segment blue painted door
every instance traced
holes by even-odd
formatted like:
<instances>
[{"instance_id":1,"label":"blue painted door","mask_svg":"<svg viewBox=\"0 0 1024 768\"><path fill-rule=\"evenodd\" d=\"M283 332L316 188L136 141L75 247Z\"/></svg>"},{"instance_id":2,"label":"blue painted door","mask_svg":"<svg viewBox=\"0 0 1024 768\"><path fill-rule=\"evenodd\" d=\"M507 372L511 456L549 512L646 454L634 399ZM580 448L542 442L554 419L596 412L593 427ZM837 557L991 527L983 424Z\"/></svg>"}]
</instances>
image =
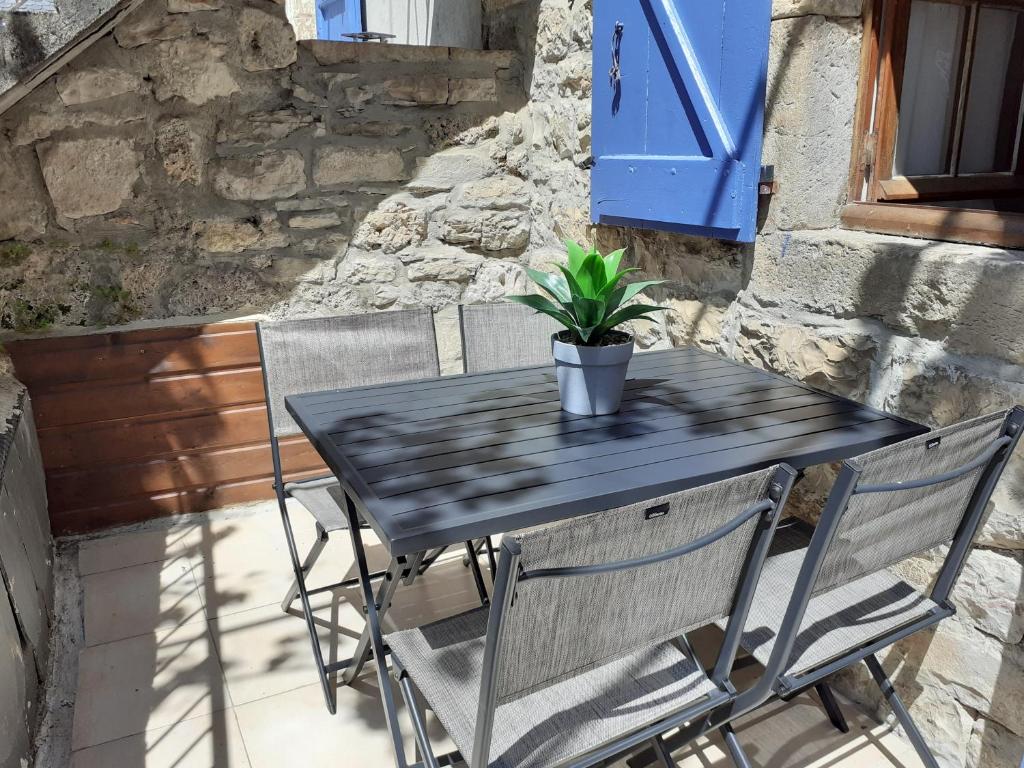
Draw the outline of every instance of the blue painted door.
<instances>
[{"instance_id":1,"label":"blue painted door","mask_svg":"<svg viewBox=\"0 0 1024 768\"><path fill-rule=\"evenodd\" d=\"M595 222L685 232L742 241L754 240L757 212L771 0L597 0L594 4L592 218Z\"/></svg>"},{"instance_id":2,"label":"blue painted door","mask_svg":"<svg viewBox=\"0 0 1024 768\"><path fill-rule=\"evenodd\" d=\"M316 0L317 14L317 37L322 40L342 40L341 34L365 31L363 25L362 0Z\"/></svg>"}]
</instances>

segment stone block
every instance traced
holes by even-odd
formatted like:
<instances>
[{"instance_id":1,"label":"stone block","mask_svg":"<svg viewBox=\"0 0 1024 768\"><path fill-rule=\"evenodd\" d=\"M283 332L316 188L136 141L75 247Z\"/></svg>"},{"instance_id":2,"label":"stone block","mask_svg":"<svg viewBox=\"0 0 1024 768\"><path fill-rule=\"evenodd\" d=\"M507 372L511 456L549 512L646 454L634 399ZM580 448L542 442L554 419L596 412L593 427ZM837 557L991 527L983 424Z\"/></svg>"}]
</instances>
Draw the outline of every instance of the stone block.
<instances>
[{"instance_id":1,"label":"stone block","mask_svg":"<svg viewBox=\"0 0 1024 768\"><path fill-rule=\"evenodd\" d=\"M128 139L112 137L73 139L43 142L37 146L43 177L57 213L70 219L75 219L107 213L117 210L130 198L133 186L138 178L142 156Z\"/></svg>"},{"instance_id":2,"label":"stone block","mask_svg":"<svg viewBox=\"0 0 1024 768\"><path fill-rule=\"evenodd\" d=\"M735 353L740 360L758 367L779 372L791 378L854 400L863 401L869 389L871 365L877 349L877 340L863 333L825 328L813 328L800 324L789 324L743 314L741 318Z\"/></svg>"},{"instance_id":3,"label":"stone block","mask_svg":"<svg viewBox=\"0 0 1024 768\"><path fill-rule=\"evenodd\" d=\"M407 178L404 159L399 149L386 147L350 147L328 146L316 150L313 174L315 184L321 187L356 184L367 182L392 182L401 181Z\"/></svg>"},{"instance_id":4,"label":"stone block","mask_svg":"<svg viewBox=\"0 0 1024 768\"><path fill-rule=\"evenodd\" d=\"M210 11L220 9L223 5L223 0L167 0L167 9L169 13L188 13L200 11Z\"/></svg>"},{"instance_id":5,"label":"stone block","mask_svg":"<svg viewBox=\"0 0 1024 768\"><path fill-rule=\"evenodd\" d=\"M1024 564L1008 553L999 553L983 549L974 549L969 556L955 590L953 598L961 617L969 621L982 632L1008 644L1019 644L1024 637Z\"/></svg>"},{"instance_id":6,"label":"stone block","mask_svg":"<svg viewBox=\"0 0 1024 768\"><path fill-rule=\"evenodd\" d=\"M157 69L153 76L156 84L155 95L159 102L179 97L195 105L202 105L214 99L228 96L241 90L229 68L221 59L226 49L196 37L159 43L157 54Z\"/></svg>"},{"instance_id":7,"label":"stone block","mask_svg":"<svg viewBox=\"0 0 1024 768\"><path fill-rule=\"evenodd\" d=\"M176 183L188 183L195 186L201 184L208 153L208 140L198 126L184 118L167 118L158 124L156 130L156 147L161 156L162 165L167 176Z\"/></svg>"},{"instance_id":8,"label":"stone block","mask_svg":"<svg viewBox=\"0 0 1024 768\"><path fill-rule=\"evenodd\" d=\"M294 31L282 12L279 17L250 7L242 8L237 18L238 30L238 48L243 68L250 72L254 72L287 67L296 61L297 51Z\"/></svg>"},{"instance_id":9,"label":"stone block","mask_svg":"<svg viewBox=\"0 0 1024 768\"><path fill-rule=\"evenodd\" d=\"M46 83L11 110L9 122L12 144L19 146L30 144L49 137L55 132L90 126L116 126L144 120L148 113L150 101L137 94L122 94L100 103L91 103L70 109L66 108L58 95L54 85Z\"/></svg>"},{"instance_id":10,"label":"stone block","mask_svg":"<svg viewBox=\"0 0 1024 768\"><path fill-rule=\"evenodd\" d=\"M772 23L762 163L774 165L781 190L771 198L763 231L829 227L838 224L838 210L847 197L860 50L861 24L859 20L834 20L819 16L807 16Z\"/></svg>"},{"instance_id":11,"label":"stone block","mask_svg":"<svg viewBox=\"0 0 1024 768\"><path fill-rule=\"evenodd\" d=\"M827 230L777 234L759 240L749 288L750 295L761 305L806 310L837 318L875 318L901 333L944 342L948 349L970 355L988 355L1017 364L1024 364L1024 261L1018 252L841 230Z\"/></svg>"},{"instance_id":12,"label":"stone block","mask_svg":"<svg viewBox=\"0 0 1024 768\"><path fill-rule=\"evenodd\" d=\"M56 77L56 88L64 104L70 106L107 99L125 93L136 93L142 86L141 78L132 72L122 69L110 67L88 67L80 69L69 68Z\"/></svg>"},{"instance_id":13,"label":"stone block","mask_svg":"<svg viewBox=\"0 0 1024 768\"><path fill-rule=\"evenodd\" d=\"M368 250L379 248L386 253L395 253L405 248L422 243L427 236L429 218L431 207L407 196L396 196L385 201L376 209L368 213L361 222L353 239L353 243L356 247Z\"/></svg>"},{"instance_id":14,"label":"stone block","mask_svg":"<svg viewBox=\"0 0 1024 768\"><path fill-rule=\"evenodd\" d=\"M47 197L41 183L37 162L31 150L13 147L5 138L0 137L0 190L6 190L5 194L0 194L0 240L17 238L30 239L41 236L45 232L48 215Z\"/></svg>"},{"instance_id":15,"label":"stone block","mask_svg":"<svg viewBox=\"0 0 1024 768\"><path fill-rule=\"evenodd\" d=\"M306 189L305 161L301 153L296 150L281 150L264 152L249 156L219 159L214 165L213 178L213 188L220 196L234 200L264 200L290 197Z\"/></svg>"},{"instance_id":16,"label":"stone block","mask_svg":"<svg viewBox=\"0 0 1024 768\"><path fill-rule=\"evenodd\" d=\"M371 256L356 256L346 259L341 265L338 278L341 282L355 284L378 283L391 283L397 278L398 266L394 260Z\"/></svg>"},{"instance_id":17,"label":"stone block","mask_svg":"<svg viewBox=\"0 0 1024 768\"><path fill-rule=\"evenodd\" d=\"M180 16L168 16L160 2L144 2L123 19L115 28L113 34L115 41L123 48L135 48L150 42L177 39L190 33L191 27L187 19Z\"/></svg>"},{"instance_id":18,"label":"stone block","mask_svg":"<svg viewBox=\"0 0 1024 768\"><path fill-rule=\"evenodd\" d=\"M391 44L383 45L369 45L358 43L312 40L304 40L300 44L310 50L319 64L327 66L337 64L358 62L363 63L425 63L446 62L449 57L449 48L440 46L426 46Z\"/></svg>"},{"instance_id":19,"label":"stone block","mask_svg":"<svg viewBox=\"0 0 1024 768\"><path fill-rule=\"evenodd\" d=\"M934 688L947 698L954 698L961 704L1012 730L1021 728L1020 712L1024 712L1024 648L1020 645L1006 645L969 626L965 621L954 618L941 623L934 633L917 633L900 646L906 658L916 669L914 680L925 689Z\"/></svg>"},{"instance_id":20,"label":"stone block","mask_svg":"<svg viewBox=\"0 0 1024 768\"><path fill-rule=\"evenodd\" d=\"M460 249L441 246L434 246L420 250L421 259L407 266L408 279L413 282L431 281L464 283L470 281L475 275L483 260L479 257L468 254Z\"/></svg>"},{"instance_id":21,"label":"stone block","mask_svg":"<svg viewBox=\"0 0 1024 768\"><path fill-rule=\"evenodd\" d=\"M671 299L667 302L661 302L670 308L664 315L664 323L668 337L674 346L695 346L714 351L724 351L723 325L727 312L725 308L711 305L703 301Z\"/></svg>"},{"instance_id":22,"label":"stone block","mask_svg":"<svg viewBox=\"0 0 1024 768\"><path fill-rule=\"evenodd\" d=\"M828 17L859 17L862 12L862 0L772 0L772 20L811 15L816 15Z\"/></svg>"},{"instance_id":23,"label":"stone block","mask_svg":"<svg viewBox=\"0 0 1024 768\"><path fill-rule=\"evenodd\" d=\"M234 114L223 119L218 126L217 141L221 143L231 143L237 146L263 146L283 139L300 129L311 126L314 122L314 116L292 109L284 109L270 112L259 112L247 114Z\"/></svg>"},{"instance_id":24,"label":"stone block","mask_svg":"<svg viewBox=\"0 0 1024 768\"><path fill-rule=\"evenodd\" d=\"M496 102L498 97L496 80L492 78L457 78L451 80L450 89L447 100L449 104L456 104L464 102Z\"/></svg>"},{"instance_id":25,"label":"stone block","mask_svg":"<svg viewBox=\"0 0 1024 768\"><path fill-rule=\"evenodd\" d=\"M383 94L380 100L383 104L403 106L432 105L440 105L448 102L449 94L449 85L447 75L411 75L387 80L383 85Z\"/></svg>"},{"instance_id":26,"label":"stone block","mask_svg":"<svg viewBox=\"0 0 1024 768\"><path fill-rule=\"evenodd\" d=\"M474 149L451 149L418 159L418 166L413 179L406 184L406 188L414 192L423 193L450 191L456 186L481 179L493 170L494 162L486 151Z\"/></svg>"},{"instance_id":27,"label":"stone block","mask_svg":"<svg viewBox=\"0 0 1024 768\"><path fill-rule=\"evenodd\" d=\"M292 200L285 200L275 203L275 208L279 211L314 211L332 208L343 208L349 205L348 201L342 195L325 195L320 197Z\"/></svg>"},{"instance_id":28,"label":"stone block","mask_svg":"<svg viewBox=\"0 0 1024 768\"><path fill-rule=\"evenodd\" d=\"M292 228L303 229L315 229L333 227L340 225L341 221L337 213L331 211L323 212L293 215L288 219L288 226Z\"/></svg>"},{"instance_id":29,"label":"stone block","mask_svg":"<svg viewBox=\"0 0 1024 768\"><path fill-rule=\"evenodd\" d=\"M1019 768L1024 755L1024 737L994 722L981 718L975 721L969 747L969 764L981 768Z\"/></svg>"},{"instance_id":30,"label":"stone block","mask_svg":"<svg viewBox=\"0 0 1024 768\"><path fill-rule=\"evenodd\" d=\"M225 217L199 221L193 227L197 237L197 245L204 250L217 253L236 253L251 249L281 248L287 245L288 241L281 231L280 225L272 212L244 219L236 219Z\"/></svg>"},{"instance_id":31,"label":"stone block","mask_svg":"<svg viewBox=\"0 0 1024 768\"><path fill-rule=\"evenodd\" d=\"M531 291L524 267L518 263L504 260L487 259L479 266L473 279L467 287L463 297L464 303L492 303L500 301L509 294L525 294Z\"/></svg>"}]
</instances>

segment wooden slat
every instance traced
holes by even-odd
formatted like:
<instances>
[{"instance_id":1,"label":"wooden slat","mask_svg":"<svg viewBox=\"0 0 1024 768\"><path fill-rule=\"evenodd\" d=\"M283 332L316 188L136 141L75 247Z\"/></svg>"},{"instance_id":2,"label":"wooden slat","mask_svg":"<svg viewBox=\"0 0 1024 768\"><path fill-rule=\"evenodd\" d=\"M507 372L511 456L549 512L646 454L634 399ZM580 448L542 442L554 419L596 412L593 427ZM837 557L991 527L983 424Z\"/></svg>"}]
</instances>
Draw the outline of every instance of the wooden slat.
<instances>
[{"instance_id":1,"label":"wooden slat","mask_svg":"<svg viewBox=\"0 0 1024 768\"><path fill-rule=\"evenodd\" d=\"M43 340L37 340L38 349L33 353L19 352L17 345L12 344L16 375L27 386L41 389L72 382L95 382L105 380L145 379L154 375L213 370L223 368L259 365L259 361L255 330L251 327L215 334L203 334L168 340L140 341L70 349L47 349Z\"/></svg>"},{"instance_id":2,"label":"wooden slat","mask_svg":"<svg viewBox=\"0 0 1024 768\"><path fill-rule=\"evenodd\" d=\"M273 478L268 476L208 488L190 489L169 493L158 497L122 499L96 507L80 510L51 512L51 522L55 535L80 534L111 527L158 518L197 513L237 504L260 501L273 497ZM285 479L293 480L303 479L305 474Z\"/></svg>"},{"instance_id":3,"label":"wooden slat","mask_svg":"<svg viewBox=\"0 0 1024 768\"><path fill-rule=\"evenodd\" d=\"M206 412L195 415L188 414L171 417L160 415L40 430L39 437L47 467L52 470L74 467L95 467L118 463L136 463L139 459L171 456L204 448L222 448L270 440L265 404L255 404Z\"/></svg>"},{"instance_id":4,"label":"wooden slat","mask_svg":"<svg viewBox=\"0 0 1024 768\"><path fill-rule=\"evenodd\" d=\"M273 498L268 428L254 323L249 322L144 329L67 337L25 339L7 343L18 376L27 384L35 406L53 529L59 533L80 533L161 516L197 512L229 504ZM286 475L298 478L325 474L326 466L302 436L282 444L282 459Z\"/></svg>"},{"instance_id":5,"label":"wooden slat","mask_svg":"<svg viewBox=\"0 0 1024 768\"><path fill-rule=\"evenodd\" d=\"M145 381L85 383L45 389L33 397L37 415L37 427L42 428L74 425L158 414L177 415L185 412L215 409L235 405L261 403L264 399L261 369L257 366L174 375Z\"/></svg>"},{"instance_id":6,"label":"wooden slat","mask_svg":"<svg viewBox=\"0 0 1024 768\"><path fill-rule=\"evenodd\" d=\"M102 505L116 499L145 496L157 497L176 490L185 490L224 484L273 475L269 442L190 453L133 464L115 464L49 473L48 492L50 502L62 510L70 511ZM322 475L328 472L321 458L305 438L300 437L281 444L282 466L285 474L314 472Z\"/></svg>"}]
</instances>

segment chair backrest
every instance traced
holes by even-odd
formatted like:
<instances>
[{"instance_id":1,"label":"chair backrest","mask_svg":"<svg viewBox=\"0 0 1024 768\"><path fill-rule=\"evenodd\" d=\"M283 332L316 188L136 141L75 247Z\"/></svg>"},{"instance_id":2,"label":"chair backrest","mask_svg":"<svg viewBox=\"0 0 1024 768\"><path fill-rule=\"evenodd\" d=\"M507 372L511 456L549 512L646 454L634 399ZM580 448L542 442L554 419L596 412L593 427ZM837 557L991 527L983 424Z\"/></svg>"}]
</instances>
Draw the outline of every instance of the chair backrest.
<instances>
[{"instance_id":1,"label":"chair backrest","mask_svg":"<svg viewBox=\"0 0 1024 768\"><path fill-rule=\"evenodd\" d=\"M551 361L551 335L562 328L556 321L523 305L510 302L502 303L465 305L460 307L460 319L466 373L477 373L543 364Z\"/></svg>"},{"instance_id":2,"label":"chair backrest","mask_svg":"<svg viewBox=\"0 0 1024 768\"><path fill-rule=\"evenodd\" d=\"M439 376L439 362L432 314L429 309L411 310L264 322L258 323L258 334L265 379L265 392L273 435L278 437L296 434L301 431L285 408L284 398L289 395Z\"/></svg>"},{"instance_id":3,"label":"chair backrest","mask_svg":"<svg viewBox=\"0 0 1024 768\"><path fill-rule=\"evenodd\" d=\"M826 551L814 587L815 594L875 572L939 545L952 542L963 522L979 480L993 457L994 447L1005 433L1008 411L1004 411L966 421L858 456L849 463L859 474ZM954 477L941 479L959 469L965 469ZM832 494L843 494L843 489L837 485Z\"/></svg>"},{"instance_id":4,"label":"chair backrest","mask_svg":"<svg viewBox=\"0 0 1024 768\"><path fill-rule=\"evenodd\" d=\"M501 559L515 558L508 577L514 598L499 606L507 592L496 585L487 642L494 643L491 681L483 686L499 705L624 656L675 638L690 630L728 616L738 617L740 629L779 513L796 472L784 465L625 507L610 510L504 538ZM722 648L729 657L720 667L725 678L736 653L731 637ZM499 583L506 572L499 566ZM501 628L492 633L496 621Z\"/></svg>"}]
</instances>

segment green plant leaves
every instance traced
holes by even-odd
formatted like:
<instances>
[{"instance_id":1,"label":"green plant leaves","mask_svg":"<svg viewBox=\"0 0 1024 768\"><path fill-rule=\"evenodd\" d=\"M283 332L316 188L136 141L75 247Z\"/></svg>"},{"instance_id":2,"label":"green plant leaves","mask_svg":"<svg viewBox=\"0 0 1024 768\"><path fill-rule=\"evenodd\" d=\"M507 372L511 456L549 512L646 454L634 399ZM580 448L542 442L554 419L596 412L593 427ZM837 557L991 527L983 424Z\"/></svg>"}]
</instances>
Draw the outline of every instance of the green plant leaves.
<instances>
[{"instance_id":1,"label":"green plant leaves","mask_svg":"<svg viewBox=\"0 0 1024 768\"><path fill-rule=\"evenodd\" d=\"M537 311L549 315L572 331L577 331L577 324L574 318L547 299L539 295L512 295L505 297L510 300L527 306Z\"/></svg>"},{"instance_id":2,"label":"green plant leaves","mask_svg":"<svg viewBox=\"0 0 1024 768\"><path fill-rule=\"evenodd\" d=\"M587 253L582 246L570 239L565 241L568 254L568 265L569 271L576 275L579 269L587 255Z\"/></svg>"},{"instance_id":3,"label":"green plant leaves","mask_svg":"<svg viewBox=\"0 0 1024 768\"><path fill-rule=\"evenodd\" d=\"M603 336L618 325L633 319L647 318L649 313L667 308L643 304L621 307L647 288L666 282L662 280L641 281L619 287L619 283L625 275L639 270L635 268L619 269L624 253L624 248L603 256L594 248L588 251L573 240L565 240L569 265L556 265L558 272L548 273L527 268L527 274L554 302L543 296L508 296L510 300L523 304L552 317L570 330L583 345L595 346L600 344Z\"/></svg>"}]
</instances>

